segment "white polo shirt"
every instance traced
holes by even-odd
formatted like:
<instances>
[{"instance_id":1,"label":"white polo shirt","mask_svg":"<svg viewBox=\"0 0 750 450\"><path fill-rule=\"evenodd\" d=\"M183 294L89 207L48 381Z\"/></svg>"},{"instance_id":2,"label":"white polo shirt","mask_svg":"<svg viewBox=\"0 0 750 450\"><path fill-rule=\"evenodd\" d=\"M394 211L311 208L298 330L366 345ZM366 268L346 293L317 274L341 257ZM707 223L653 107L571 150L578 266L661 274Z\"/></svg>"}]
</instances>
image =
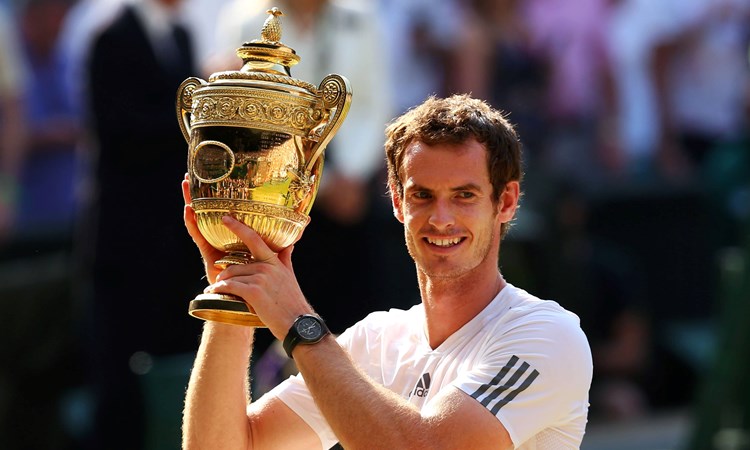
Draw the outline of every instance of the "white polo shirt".
<instances>
[{"instance_id":1,"label":"white polo shirt","mask_svg":"<svg viewBox=\"0 0 750 450\"><path fill-rule=\"evenodd\" d=\"M581 328L578 317L551 301L541 300L511 285L507 285L485 309L435 349L430 349L425 332L425 319L423 305L417 305L407 310L394 310L373 313L343 333L337 340L349 352L356 363L375 381L422 409L442 390L452 386L465 392L493 413L507 430L517 449L574 449L579 447L584 434L588 410L588 393L592 376L592 360L588 342ZM337 438L316 406L301 376L297 375L286 380L268 394L277 396L316 431L324 448L329 448L337 442Z\"/></svg>"}]
</instances>

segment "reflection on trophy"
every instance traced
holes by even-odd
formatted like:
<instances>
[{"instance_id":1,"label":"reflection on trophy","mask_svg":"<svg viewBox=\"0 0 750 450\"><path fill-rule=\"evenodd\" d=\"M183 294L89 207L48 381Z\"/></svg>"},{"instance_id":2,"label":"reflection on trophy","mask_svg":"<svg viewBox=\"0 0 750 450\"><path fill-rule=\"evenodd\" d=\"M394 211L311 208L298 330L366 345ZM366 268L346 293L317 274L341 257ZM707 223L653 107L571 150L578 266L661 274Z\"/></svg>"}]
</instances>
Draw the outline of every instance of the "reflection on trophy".
<instances>
[{"instance_id":1,"label":"reflection on trophy","mask_svg":"<svg viewBox=\"0 0 750 450\"><path fill-rule=\"evenodd\" d=\"M188 170L192 203L201 233L216 248L227 253L216 265L222 266L251 263L253 259L246 246L222 224L221 217L231 215L255 230L273 250L278 251L294 243L309 220L309 215L320 181L326 147L346 117L351 100L351 89L346 78L335 74L325 77L318 87L290 76L290 67L300 61L294 50L281 43L280 10L272 8L261 32L261 39L244 44L236 51L244 64L241 70L213 73L207 82L198 78L188 78L179 87L176 105L179 124L189 145ZM200 294L189 303L190 315L203 319L248 326L265 326L243 300L230 294Z\"/></svg>"}]
</instances>

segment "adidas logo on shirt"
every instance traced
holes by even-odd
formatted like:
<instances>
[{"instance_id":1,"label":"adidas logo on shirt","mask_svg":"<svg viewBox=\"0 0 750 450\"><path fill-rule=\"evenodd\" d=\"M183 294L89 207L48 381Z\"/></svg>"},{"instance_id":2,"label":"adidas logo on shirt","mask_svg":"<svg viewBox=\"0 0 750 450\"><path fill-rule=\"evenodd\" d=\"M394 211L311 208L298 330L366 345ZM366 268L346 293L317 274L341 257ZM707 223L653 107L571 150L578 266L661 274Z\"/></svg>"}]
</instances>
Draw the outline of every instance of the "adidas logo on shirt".
<instances>
[{"instance_id":1,"label":"adidas logo on shirt","mask_svg":"<svg viewBox=\"0 0 750 450\"><path fill-rule=\"evenodd\" d=\"M431 378L429 373L424 373L420 378L417 383L415 388L409 397L414 396L421 397L423 398L427 396L429 391L430 386Z\"/></svg>"}]
</instances>

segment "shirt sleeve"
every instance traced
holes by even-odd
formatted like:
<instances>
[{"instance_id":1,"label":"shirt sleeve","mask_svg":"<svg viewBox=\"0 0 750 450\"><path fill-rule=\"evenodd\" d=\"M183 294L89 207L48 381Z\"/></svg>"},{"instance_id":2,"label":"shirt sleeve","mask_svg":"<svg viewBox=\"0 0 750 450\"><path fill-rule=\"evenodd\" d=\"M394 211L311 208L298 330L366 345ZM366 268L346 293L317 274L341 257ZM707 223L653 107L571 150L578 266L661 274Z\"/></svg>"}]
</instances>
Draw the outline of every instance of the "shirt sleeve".
<instances>
[{"instance_id":1,"label":"shirt sleeve","mask_svg":"<svg viewBox=\"0 0 750 450\"><path fill-rule=\"evenodd\" d=\"M281 383L265 395L277 396L282 401L308 424L313 431L318 435L323 449L329 449L338 442L337 438L320 411L316 405L301 375L298 374L291 377Z\"/></svg>"},{"instance_id":2,"label":"shirt sleeve","mask_svg":"<svg viewBox=\"0 0 750 450\"><path fill-rule=\"evenodd\" d=\"M482 360L473 370L465 372L454 381L453 385L475 399L499 419L508 432L515 446L519 446L543 430L566 424L559 428L558 438L562 448L577 448L584 431L588 409L588 392L592 375L592 364L589 346L575 315L546 314L542 312L516 326L489 342Z\"/></svg>"},{"instance_id":3,"label":"shirt sleeve","mask_svg":"<svg viewBox=\"0 0 750 450\"><path fill-rule=\"evenodd\" d=\"M325 418L315 403L313 398L305 383L304 379L301 374L297 374L288 378L270 391L266 395L276 396L298 415L315 431L319 438L323 449L327 449L338 443L338 439ZM337 342L345 349L350 350L352 343L352 337L355 332L356 324L355 327L349 329L337 337Z\"/></svg>"}]
</instances>

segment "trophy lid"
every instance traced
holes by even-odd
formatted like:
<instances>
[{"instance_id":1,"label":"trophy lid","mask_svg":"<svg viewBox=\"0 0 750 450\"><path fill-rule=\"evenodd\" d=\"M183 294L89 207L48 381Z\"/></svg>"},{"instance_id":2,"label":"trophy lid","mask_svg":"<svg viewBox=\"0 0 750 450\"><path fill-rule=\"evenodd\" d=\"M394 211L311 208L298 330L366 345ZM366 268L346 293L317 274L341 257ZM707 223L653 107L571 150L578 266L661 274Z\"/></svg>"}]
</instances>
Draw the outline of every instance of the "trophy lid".
<instances>
[{"instance_id":1,"label":"trophy lid","mask_svg":"<svg viewBox=\"0 0 750 450\"><path fill-rule=\"evenodd\" d=\"M238 71L227 71L214 73L209 78L210 82L225 80L255 80L276 82L303 88L313 93L317 91L316 87L309 83L292 78L290 68L299 62L300 58L293 49L285 45L281 41L282 30L280 16L284 15L280 8L274 7L266 12L270 15L265 21L261 31L261 38L244 43L235 53L243 60L243 67Z\"/></svg>"}]
</instances>

